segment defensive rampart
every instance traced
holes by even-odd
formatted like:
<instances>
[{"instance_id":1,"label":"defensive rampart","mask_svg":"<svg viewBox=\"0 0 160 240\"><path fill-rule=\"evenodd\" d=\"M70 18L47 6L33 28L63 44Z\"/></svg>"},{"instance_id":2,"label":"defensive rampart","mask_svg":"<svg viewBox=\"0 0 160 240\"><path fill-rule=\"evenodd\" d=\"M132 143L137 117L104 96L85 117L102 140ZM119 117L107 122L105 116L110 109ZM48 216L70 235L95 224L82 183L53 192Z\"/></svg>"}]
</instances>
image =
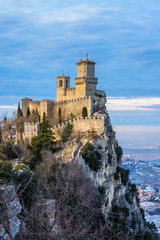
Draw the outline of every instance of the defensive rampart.
<instances>
[{"instance_id":1,"label":"defensive rampart","mask_svg":"<svg viewBox=\"0 0 160 240\"><path fill-rule=\"evenodd\" d=\"M89 97L86 97L69 100L61 101L57 102L53 102L52 113L51 120L52 118L52 122L53 126L56 122L56 118L57 120L59 116L58 117L59 108L61 111L61 120L63 121L67 121L65 120L70 119L71 113L76 117L78 117L82 116L82 111L83 107L86 107L87 109L88 114L89 118L92 114L93 112L93 108L92 99L89 95ZM53 121L55 118L55 122Z\"/></svg>"},{"instance_id":2,"label":"defensive rampart","mask_svg":"<svg viewBox=\"0 0 160 240\"><path fill-rule=\"evenodd\" d=\"M68 123L72 123L73 125L73 132L75 133L82 132L80 133L92 132L96 131L97 132L103 132L105 129L105 122L104 117L89 117L81 118L83 117L80 117L64 122L61 124L60 124L53 126L52 130L54 133L56 138L60 138L59 137L65 127Z\"/></svg>"}]
</instances>

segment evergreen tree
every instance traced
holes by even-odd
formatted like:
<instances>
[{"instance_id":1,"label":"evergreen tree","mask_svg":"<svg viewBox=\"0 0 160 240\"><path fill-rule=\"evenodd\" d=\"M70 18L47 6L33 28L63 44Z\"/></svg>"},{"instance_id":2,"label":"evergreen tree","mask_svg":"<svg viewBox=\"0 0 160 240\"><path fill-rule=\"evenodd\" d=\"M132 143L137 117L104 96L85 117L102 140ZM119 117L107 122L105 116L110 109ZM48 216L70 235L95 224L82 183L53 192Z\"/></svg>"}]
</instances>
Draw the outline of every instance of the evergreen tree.
<instances>
[{"instance_id":1,"label":"evergreen tree","mask_svg":"<svg viewBox=\"0 0 160 240\"><path fill-rule=\"evenodd\" d=\"M83 107L82 112L82 117L84 118L88 116L87 109L86 107Z\"/></svg>"},{"instance_id":2,"label":"evergreen tree","mask_svg":"<svg viewBox=\"0 0 160 240\"><path fill-rule=\"evenodd\" d=\"M17 116L18 119L20 117L23 116L23 113L20 107L20 103L18 103Z\"/></svg>"},{"instance_id":3,"label":"evergreen tree","mask_svg":"<svg viewBox=\"0 0 160 240\"><path fill-rule=\"evenodd\" d=\"M28 145L28 149L30 150L32 158L31 156L31 159L29 165L31 169L35 169L36 165L41 163L43 160L41 152L42 148L43 150L44 145L43 141L38 137L40 136L34 136L33 138L32 136L31 143L32 144Z\"/></svg>"},{"instance_id":4,"label":"evergreen tree","mask_svg":"<svg viewBox=\"0 0 160 240\"><path fill-rule=\"evenodd\" d=\"M29 106L28 105L27 112L27 117L29 117L31 115Z\"/></svg>"},{"instance_id":5,"label":"evergreen tree","mask_svg":"<svg viewBox=\"0 0 160 240\"><path fill-rule=\"evenodd\" d=\"M46 148L51 147L53 147L51 146L55 143L54 141L55 137L54 139L53 133L51 129L52 125L51 126L48 120L45 112L44 111L43 116L42 122L40 126L40 130L39 139L43 141Z\"/></svg>"},{"instance_id":6,"label":"evergreen tree","mask_svg":"<svg viewBox=\"0 0 160 240\"><path fill-rule=\"evenodd\" d=\"M40 121L40 115L37 108L36 109L36 116L39 123Z\"/></svg>"},{"instance_id":7,"label":"evergreen tree","mask_svg":"<svg viewBox=\"0 0 160 240\"><path fill-rule=\"evenodd\" d=\"M59 108L58 112L59 124L61 124L61 108Z\"/></svg>"}]
</instances>

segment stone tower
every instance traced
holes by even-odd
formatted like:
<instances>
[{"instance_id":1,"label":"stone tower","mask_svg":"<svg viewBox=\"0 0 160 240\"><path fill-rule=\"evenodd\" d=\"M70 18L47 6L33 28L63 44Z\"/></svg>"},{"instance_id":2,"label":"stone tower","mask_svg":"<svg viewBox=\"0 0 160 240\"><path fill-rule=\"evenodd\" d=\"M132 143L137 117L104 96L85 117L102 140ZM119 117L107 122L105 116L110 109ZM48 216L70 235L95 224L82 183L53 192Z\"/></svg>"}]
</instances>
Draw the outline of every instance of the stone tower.
<instances>
[{"instance_id":1,"label":"stone tower","mask_svg":"<svg viewBox=\"0 0 160 240\"><path fill-rule=\"evenodd\" d=\"M63 99L63 95L64 96L66 95L66 91L69 87L70 89L70 78L69 76L65 76L64 74L61 76L57 76L57 101L59 101Z\"/></svg>"},{"instance_id":2,"label":"stone tower","mask_svg":"<svg viewBox=\"0 0 160 240\"><path fill-rule=\"evenodd\" d=\"M21 106L23 114L23 116L26 116L27 115L27 111L29 104L30 100L31 101L33 100L27 97L26 97L22 99L21 100Z\"/></svg>"},{"instance_id":3,"label":"stone tower","mask_svg":"<svg viewBox=\"0 0 160 240\"><path fill-rule=\"evenodd\" d=\"M95 78L95 62L88 60L88 58L84 59L86 60L81 60L75 64L77 64L77 78L75 78L76 92L77 93L79 94L79 97L88 96L94 96L94 95L96 91L96 86L98 82L98 78Z\"/></svg>"}]
</instances>

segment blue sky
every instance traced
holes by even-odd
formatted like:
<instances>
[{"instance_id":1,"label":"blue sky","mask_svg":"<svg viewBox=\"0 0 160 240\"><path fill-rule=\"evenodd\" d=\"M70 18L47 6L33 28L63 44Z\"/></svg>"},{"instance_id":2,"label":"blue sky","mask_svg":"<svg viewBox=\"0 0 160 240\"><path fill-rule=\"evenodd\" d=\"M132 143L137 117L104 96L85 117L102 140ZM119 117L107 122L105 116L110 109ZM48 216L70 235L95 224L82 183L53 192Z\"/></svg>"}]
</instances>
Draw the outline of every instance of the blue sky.
<instances>
[{"instance_id":1,"label":"blue sky","mask_svg":"<svg viewBox=\"0 0 160 240\"><path fill-rule=\"evenodd\" d=\"M89 53L89 59L96 61L96 75L99 79L99 83L98 88L106 91L108 97L108 108L114 125L119 133L118 136L123 145L127 145L127 140L122 140L122 134L119 129L126 126L126 137L131 136L128 126L134 127L138 135L143 127L148 133L148 140L141 141L139 136L138 138L141 145L159 145L160 139L160 69L160 2L157 0L133 0L129 1L125 0L78 1L40 0L25 0L21 1L15 0L6 0L0 2L0 103L0 116L4 111L12 112L16 107L18 101L23 97L28 96L34 99L56 98L56 75L64 73L71 76L71 81L74 85L74 77L76 77L76 67L75 63L80 57L80 48L82 59ZM151 129L156 128L151 138L148 125Z\"/></svg>"}]
</instances>

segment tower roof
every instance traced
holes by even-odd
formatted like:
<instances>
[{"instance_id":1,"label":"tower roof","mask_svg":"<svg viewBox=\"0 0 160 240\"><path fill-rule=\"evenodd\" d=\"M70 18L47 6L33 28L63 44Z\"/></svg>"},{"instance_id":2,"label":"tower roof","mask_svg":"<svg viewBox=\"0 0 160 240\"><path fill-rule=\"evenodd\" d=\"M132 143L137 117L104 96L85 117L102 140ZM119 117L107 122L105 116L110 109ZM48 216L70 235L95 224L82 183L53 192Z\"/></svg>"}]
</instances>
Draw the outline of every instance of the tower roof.
<instances>
[{"instance_id":1,"label":"tower roof","mask_svg":"<svg viewBox=\"0 0 160 240\"><path fill-rule=\"evenodd\" d=\"M84 60L80 59L79 62L75 63L78 64L84 63L88 63L97 64L95 62L91 61L87 58Z\"/></svg>"},{"instance_id":2,"label":"tower roof","mask_svg":"<svg viewBox=\"0 0 160 240\"><path fill-rule=\"evenodd\" d=\"M21 100L33 100L30 98L26 97Z\"/></svg>"}]
</instances>

